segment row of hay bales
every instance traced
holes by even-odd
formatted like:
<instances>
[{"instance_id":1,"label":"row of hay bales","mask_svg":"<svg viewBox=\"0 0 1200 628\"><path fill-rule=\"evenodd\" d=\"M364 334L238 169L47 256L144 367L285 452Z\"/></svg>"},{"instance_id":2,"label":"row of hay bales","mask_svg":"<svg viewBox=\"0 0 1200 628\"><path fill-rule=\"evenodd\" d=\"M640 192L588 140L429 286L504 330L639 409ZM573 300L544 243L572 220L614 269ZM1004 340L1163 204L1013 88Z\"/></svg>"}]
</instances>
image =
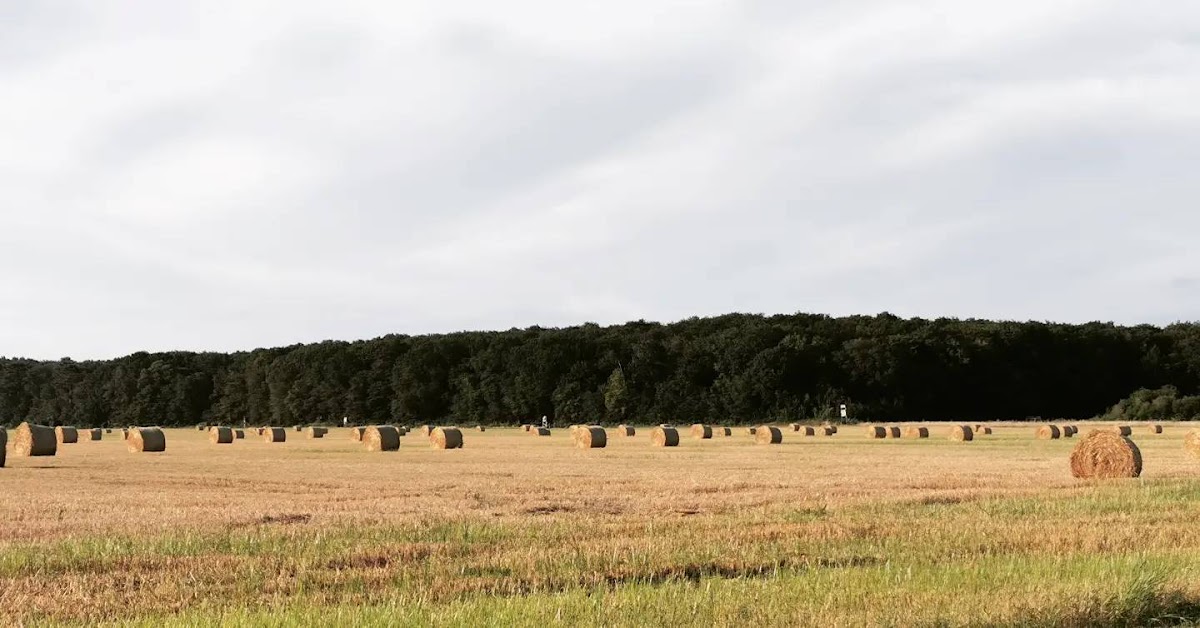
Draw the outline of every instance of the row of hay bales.
<instances>
[{"instance_id":1,"label":"row of hay bales","mask_svg":"<svg viewBox=\"0 0 1200 628\"><path fill-rule=\"evenodd\" d=\"M868 437L874 439L926 439L931 437L931 429L926 426L881 426L874 425L865 427L865 432ZM948 440L967 442L973 441L977 435L992 433L991 428L985 426L953 425L948 428L946 433Z\"/></svg>"},{"instance_id":2,"label":"row of hay bales","mask_svg":"<svg viewBox=\"0 0 1200 628\"><path fill-rule=\"evenodd\" d=\"M13 440L13 455L21 457L55 456L61 444L78 443L81 432L75 428L66 426L52 427L24 422L17 427ZM156 427L131 427L122 430L129 452L158 452L165 451L165 435L161 429ZM82 431L84 440L101 440L104 430L100 428L93 428ZM8 440L5 433L2 440ZM1 450L4 443L0 442Z\"/></svg>"}]
</instances>

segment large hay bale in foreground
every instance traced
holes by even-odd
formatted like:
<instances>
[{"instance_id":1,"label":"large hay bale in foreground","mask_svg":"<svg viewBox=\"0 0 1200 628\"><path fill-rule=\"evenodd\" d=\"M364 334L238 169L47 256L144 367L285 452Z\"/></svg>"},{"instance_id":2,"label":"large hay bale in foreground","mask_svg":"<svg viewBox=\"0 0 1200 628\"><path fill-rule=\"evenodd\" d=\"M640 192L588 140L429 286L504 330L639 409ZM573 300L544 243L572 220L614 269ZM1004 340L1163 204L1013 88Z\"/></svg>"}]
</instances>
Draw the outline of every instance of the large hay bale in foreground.
<instances>
[{"instance_id":1,"label":"large hay bale in foreground","mask_svg":"<svg viewBox=\"0 0 1200 628\"><path fill-rule=\"evenodd\" d=\"M673 427L660 426L652 430L651 436L652 444L658 447L674 447L679 445L680 439L679 434L677 429Z\"/></svg>"},{"instance_id":2,"label":"large hay bale in foreground","mask_svg":"<svg viewBox=\"0 0 1200 628\"><path fill-rule=\"evenodd\" d=\"M1132 430L1130 426L1126 425L1117 425L1108 429L1113 432L1121 436L1127 437L1132 435Z\"/></svg>"},{"instance_id":3,"label":"large hay bale in foreground","mask_svg":"<svg viewBox=\"0 0 1200 628\"><path fill-rule=\"evenodd\" d=\"M1042 425L1036 432L1036 439L1046 440L1059 439L1061 436L1061 431L1056 425Z\"/></svg>"},{"instance_id":4,"label":"large hay bale in foreground","mask_svg":"<svg viewBox=\"0 0 1200 628\"><path fill-rule=\"evenodd\" d=\"M63 444L72 444L78 442L78 430L74 427L60 426L55 428L55 435L58 443Z\"/></svg>"},{"instance_id":5,"label":"large hay bale in foreground","mask_svg":"<svg viewBox=\"0 0 1200 628\"><path fill-rule=\"evenodd\" d=\"M19 425L13 439L13 455L22 457L31 456L56 456L58 441L54 428L24 422Z\"/></svg>"},{"instance_id":6,"label":"large hay bale in foreground","mask_svg":"<svg viewBox=\"0 0 1200 628\"><path fill-rule=\"evenodd\" d=\"M354 429L363 431L360 439L365 445L367 452L398 451L400 447L400 432L398 428L388 425L380 425Z\"/></svg>"},{"instance_id":7,"label":"large hay bale in foreground","mask_svg":"<svg viewBox=\"0 0 1200 628\"><path fill-rule=\"evenodd\" d=\"M905 429L904 434L904 438L920 439L929 437L929 429L926 427L920 426L922 427L913 426Z\"/></svg>"},{"instance_id":8,"label":"large hay bale in foreground","mask_svg":"<svg viewBox=\"0 0 1200 628\"><path fill-rule=\"evenodd\" d=\"M711 426L704 424L693 424L691 427L691 436L696 439L711 439L713 435L712 428Z\"/></svg>"},{"instance_id":9,"label":"large hay bale in foreground","mask_svg":"<svg viewBox=\"0 0 1200 628\"><path fill-rule=\"evenodd\" d=\"M273 443L279 443L286 442L287 436L286 428L281 427L268 427L263 429L262 436L264 442Z\"/></svg>"},{"instance_id":10,"label":"large hay bale in foreground","mask_svg":"<svg viewBox=\"0 0 1200 628\"><path fill-rule=\"evenodd\" d=\"M100 441L103 437L103 430L99 428L84 429L80 434L80 439L87 441Z\"/></svg>"},{"instance_id":11,"label":"large hay bale in foreground","mask_svg":"<svg viewBox=\"0 0 1200 628\"><path fill-rule=\"evenodd\" d=\"M245 438L245 434L244 430L240 429L235 429L234 432L234 438L237 439L243 439Z\"/></svg>"},{"instance_id":12,"label":"large hay bale in foreground","mask_svg":"<svg viewBox=\"0 0 1200 628\"><path fill-rule=\"evenodd\" d=\"M534 427L529 430L529 434L536 436L551 436L551 430L547 428L538 427Z\"/></svg>"},{"instance_id":13,"label":"large hay bale in foreground","mask_svg":"<svg viewBox=\"0 0 1200 628\"><path fill-rule=\"evenodd\" d=\"M463 436L461 430L456 427L437 427L432 432L430 436L431 447L435 449L458 449L463 447Z\"/></svg>"},{"instance_id":14,"label":"large hay bale in foreground","mask_svg":"<svg viewBox=\"0 0 1200 628\"><path fill-rule=\"evenodd\" d=\"M585 426L578 430L575 434L573 439L576 447L584 449L597 448L602 448L606 447L607 441L607 435L603 428L596 426Z\"/></svg>"},{"instance_id":15,"label":"large hay bale in foreground","mask_svg":"<svg viewBox=\"0 0 1200 628\"><path fill-rule=\"evenodd\" d=\"M328 428L322 427L310 426L306 430L307 437L311 439L320 439L325 437L328 432Z\"/></svg>"},{"instance_id":16,"label":"large hay bale in foreground","mask_svg":"<svg viewBox=\"0 0 1200 628\"><path fill-rule=\"evenodd\" d=\"M1140 451L1134 443L1126 437L1110 430L1093 430L1078 442L1070 457L1070 466L1074 477L1088 479L1136 478L1140 476L1143 462Z\"/></svg>"},{"instance_id":17,"label":"large hay bale in foreground","mask_svg":"<svg viewBox=\"0 0 1200 628\"><path fill-rule=\"evenodd\" d=\"M1185 451L1189 453L1192 457L1200 458L1200 430L1194 430L1186 434L1184 438L1183 444Z\"/></svg>"},{"instance_id":18,"label":"large hay bale in foreground","mask_svg":"<svg viewBox=\"0 0 1200 628\"><path fill-rule=\"evenodd\" d=\"M891 426L886 428L887 436L889 438L898 439L902 437L902 431L900 427L896 426Z\"/></svg>"},{"instance_id":19,"label":"large hay bale in foreground","mask_svg":"<svg viewBox=\"0 0 1200 628\"><path fill-rule=\"evenodd\" d=\"M234 438L234 433L232 428L223 426L214 426L209 429L209 439L211 444L229 444L233 442Z\"/></svg>"},{"instance_id":20,"label":"large hay bale in foreground","mask_svg":"<svg viewBox=\"0 0 1200 628\"><path fill-rule=\"evenodd\" d=\"M636 431L634 427L626 425L618 425L616 428L616 432L618 436L627 437L632 437L636 435Z\"/></svg>"},{"instance_id":21,"label":"large hay bale in foreground","mask_svg":"<svg viewBox=\"0 0 1200 628\"><path fill-rule=\"evenodd\" d=\"M949 439L956 441L969 442L973 440L974 434L970 425L957 425L951 427L949 433Z\"/></svg>"},{"instance_id":22,"label":"large hay bale in foreground","mask_svg":"<svg viewBox=\"0 0 1200 628\"><path fill-rule=\"evenodd\" d=\"M362 441L365 433L368 428L366 427L355 427L350 429L350 439L353 441L358 442ZM397 434L399 435L399 430L397 430Z\"/></svg>"},{"instance_id":23,"label":"large hay bale in foreground","mask_svg":"<svg viewBox=\"0 0 1200 628\"><path fill-rule=\"evenodd\" d=\"M137 427L130 430L128 438L126 440L128 450L135 453L150 452L164 452L166 447L166 441L164 432L160 429L156 427Z\"/></svg>"},{"instance_id":24,"label":"large hay bale in foreground","mask_svg":"<svg viewBox=\"0 0 1200 628\"><path fill-rule=\"evenodd\" d=\"M777 427L764 425L757 428L756 433L756 444L781 444L783 440L783 433L781 429Z\"/></svg>"},{"instance_id":25,"label":"large hay bale in foreground","mask_svg":"<svg viewBox=\"0 0 1200 628\"><path fill-rule=\"evenodd\" d=\"M887 437L887 429L881 426L868 426L866 429L866 433L869 438L882 439Z\"/></svg>"}]
</instances>

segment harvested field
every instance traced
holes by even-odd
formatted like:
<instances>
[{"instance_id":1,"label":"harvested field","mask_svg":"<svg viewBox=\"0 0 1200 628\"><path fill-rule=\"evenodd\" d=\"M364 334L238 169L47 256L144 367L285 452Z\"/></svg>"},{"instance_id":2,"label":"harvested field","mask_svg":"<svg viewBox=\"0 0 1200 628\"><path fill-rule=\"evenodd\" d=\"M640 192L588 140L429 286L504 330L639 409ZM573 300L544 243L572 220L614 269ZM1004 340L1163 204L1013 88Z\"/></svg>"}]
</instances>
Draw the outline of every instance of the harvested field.
<instances>
[{"instance_id":1,"label":"harvested field","mask_svg":"<svg viewBox=\"0 0 1200 628\"><path fill-rule=\"evenodd\" d=\"M1165 424L1162 435L1133 435L1144 463L1140 479L1085 482L1073 477L1069 457L1078 441L1033 439L1035 424L998 424L992 437L966 445L941 438L875 440L856 428L825 438L789 438L765 448L750 439L682 440L668 449L651 446L650 427L583 453L565 429L539 439L511 427L472 433L470 447L451 453L418 444L386 455L370 454L341 427L324 439L246 440L216 448L195 428L163 430L171 447L155 455L130 455L120 438L60 449L55 457L9 457L0 477L0 621L5 625L116 622L127 625L528 625L726 625L746 620L765 625L1170 625L1200 620L1200 589L1194 584L1200 549L1193 523L1200 514L1200 466L1181 444L1195 425ZM130 486L154 495L154 499L132 499ZM1064 536L1037 533L1049 527L1071 531ZM922 424L941 436L949 425ZM970 543L962 543L961 529L975 532Z\"/></svg>"}]
</instances>

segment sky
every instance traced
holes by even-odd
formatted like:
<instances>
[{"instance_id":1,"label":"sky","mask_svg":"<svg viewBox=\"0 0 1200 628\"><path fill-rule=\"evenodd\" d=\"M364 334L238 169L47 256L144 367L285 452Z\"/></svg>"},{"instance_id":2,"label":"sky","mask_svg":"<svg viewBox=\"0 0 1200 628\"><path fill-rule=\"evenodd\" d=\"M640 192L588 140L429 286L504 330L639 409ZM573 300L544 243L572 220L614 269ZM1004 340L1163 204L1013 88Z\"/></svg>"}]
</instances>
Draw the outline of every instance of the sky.
<instances>
[{"instance_id":1,"label":"sky","mask_svg":"<svg viewBox=\"0 0 1200 628\"><path fill-rule=\"evenodd\" d=\"M833 1L509 0L505 2L3 0L0 14L0 355L101 360L141 350L234 350L380 335L687 318L732 312L857 314L1165 324L1200 319L1200 3L1183 0Z\"/></svg>"}]
</instances>

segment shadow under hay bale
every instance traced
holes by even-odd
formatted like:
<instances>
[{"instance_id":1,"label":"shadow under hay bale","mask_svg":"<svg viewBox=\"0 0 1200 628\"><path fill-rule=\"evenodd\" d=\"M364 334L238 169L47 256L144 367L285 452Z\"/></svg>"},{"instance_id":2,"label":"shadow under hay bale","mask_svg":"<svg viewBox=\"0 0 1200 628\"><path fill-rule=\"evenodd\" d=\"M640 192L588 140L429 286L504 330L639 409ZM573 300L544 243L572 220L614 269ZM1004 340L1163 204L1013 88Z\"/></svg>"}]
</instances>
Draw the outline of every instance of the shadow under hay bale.
<instances>
[{"instance_id":1,"label":"shadow under hay bale","mask_svg":"<svg viewBox=\"0 0 1200 628\"><path fill-rule=\"evenodd\" d=\"M949 439L954 441L967 442L972 442L974 435L972 428L967 425L957 425L951 427L949 431Z\"/></svg>"},{"instance_id":2,"label":"shadow under hay bale","mask_svg":"<svg viewBox=\"0 0 1200 628\"><path fill-rule=\"evenodd\" d=\"M233 442L234 438L233 428L221 426L214 426L209 429L209 441L213 444L229 444Z\"/></svg>"},{"instance_id":3,"label":"shadow under hay bale","mask_svg":"<svg viewBox=\"0 0 1200 628\"><path fill-rule=\"evenodd\" d=\"M1141 475L1143 462L1140 450L1129 438L1110 430L1092 430L1088 435L1081 439L1075 447L1070 457L1071 472L1074 477L1084 479L1100 479L1135 478Z\"/></svg>"},{"instance_id":4,"label":"shadow under hay bale","mask_svg":"<svg viewBox=\"0 0 1200 628\"><path fill-rule=\"evenodd\" d=\"M783 433L781 429L776 426L763 426L757 427L756 434L756 443L769 445L774 444L781 444L783 440Z\"/></svg>"},{"instance_id":5,"label":"shadow under hay bale","mask_svg":"<svg viewBox=\"0 0 1200 628\"><path fill-rule=\"evenodd\" d=\"M154 452L164 452L166 447L166 440L164 432L160 429L156 427L137 427L131 429L126 440L128 450L133 453Z\"/></svg>"},{"instance_id":6,"label":"shadow under hay bale","mask_svg":"<svg viewBox=\"0 0 1200 628\"><path fill-rule=\"evenodd\" d=\"M1043 425L1038 428L1036 432L1036 438L1042 440L1048 440L1059 439L1061 436L1061 431L1056 425Z\"/></svg>"},{"instance_id":7,"label":"shadow under hay bale","mask_svg":"<svg viewBox=\"0 0 1200 628\"><path fill-rule=\"evenodd\" d=\"M54 428L24 422L19 425L13 439L13 454L20 457L39 456L56 456L58 441Z\"/></svg>"},{"instance_id":8,"label":"shadow under hay bale","mask_svg":"<svg viewBox=\"0 0 1200 628\"><path fill-rule=\"evenodd\" d=\"M652 445L658 447L675 447L679 445L680 440L677 428L660 425L652 430L651 437Z\"/></svg>"},{"instance_id":9,"label":"shadow under hay bale","mask_svg":"<svg viewBox=\"0 0 1200 628\"><path fill-rule=\"evenodd\" d=\"M388 425L383 425L379 426L370 426L362 428L355 428L363 431L359 441L364 442L367 452L398 451L400 447L400 432L398 428Z\"/></svg>"},{"instance_id":10,"label":"shadow under hay bale","mask_svg":"<svg viewBox=\"0 0 1200 628\"><path fill-rule=\"evenodd\" d=\"M920 439L929 437L929 429L926 427L907 427L904 432L904 437L912 439Z\"/></svg>"},{"instance_id":11,"label":"shadow under hay bale","mask_svg":"<svg viewBox=\"0 0 1200 628\"><path fill-rule=\"evenodd\" d=\"M459 449L463 447L463 436L461 430L456 427L437 427L432 432L430 436L430 441L432 449Z\"/></svg>"}]
</instances>

